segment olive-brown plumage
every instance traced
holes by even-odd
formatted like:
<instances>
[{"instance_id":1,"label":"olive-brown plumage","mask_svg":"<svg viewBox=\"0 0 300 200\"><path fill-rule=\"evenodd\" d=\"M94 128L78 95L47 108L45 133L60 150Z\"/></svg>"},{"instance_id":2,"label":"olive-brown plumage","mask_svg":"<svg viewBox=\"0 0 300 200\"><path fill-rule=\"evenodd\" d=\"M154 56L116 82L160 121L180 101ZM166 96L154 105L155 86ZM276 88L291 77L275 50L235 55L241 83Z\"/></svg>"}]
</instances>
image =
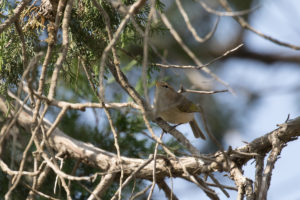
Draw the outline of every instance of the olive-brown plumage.
<instances>
[{"instance_id":1,"label":"olive-brown plumage","mask_svg":"<svg viewBox=\"0 0 300 200\"><path fill-rule=\"evenodd\" d=\"M205 139L205 137L203 133L197 124L194 117L194 113L200 111L199 107L189 100L184 96L176 91L170 86L165 82L157 82L156 85L155 99L154 106L155 116L160 117L166 121L175 124L189 123L193 131L195 137Z\"/></svg>"}]
</instances>

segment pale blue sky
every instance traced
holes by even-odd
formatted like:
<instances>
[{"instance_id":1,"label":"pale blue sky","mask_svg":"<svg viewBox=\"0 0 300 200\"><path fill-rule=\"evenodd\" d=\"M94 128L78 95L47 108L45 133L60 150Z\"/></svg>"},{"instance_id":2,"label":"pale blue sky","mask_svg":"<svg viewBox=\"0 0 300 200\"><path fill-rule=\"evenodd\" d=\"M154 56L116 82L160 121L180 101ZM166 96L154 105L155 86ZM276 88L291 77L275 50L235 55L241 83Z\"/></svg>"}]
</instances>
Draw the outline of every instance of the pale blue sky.
<instances>
[{"instance_id":1,"label":"pale blue sky","mask_svg":"<svg viewBox=\"0 0 300 200\"><path fill-rule=\"evenodd\" d=\"M239 117L243 127L235 129L224 139L226 146L230 145L236 147L242 145L242 141L250 141L275 129L277 124L283 123L289 114L292 119L300 115L299 96L299 90L291 91L286 91L285 88L295 87L300 85L300 65L277 63L268 66L264 66L265 64L248 60L236 59L238 60L229 60L224 63L225 66L219 76L229 83L233 86L238 84L254 90L262 92L263 95L256 105L247 110ZM279 0L275 1L267 0L262 2L261 7L251 15L250 24L259 31L286 42L300 46L300 28L299 24L300 16L299 10L300 6L300 2L296 0ZM277 200L287 199L292 200L300 199L300 172L299 168L300 162L299 152L300 144L300 140L289 143L283 150L280 158L276 163L271 182L271 186L268 195L268 199ZM300 55L300 52L276 45L248 31L245 40L245 47L259 53L277 53L280 55ZM180 200L203 199L208 199L201 190L195 186L177 178L174 182L174 191ZM222 42L222 37L230 38L235 36L234 29L239 26L231 19L226 19L221 21L216 35ZM237 93L236 97L229 95L224 95L220 98L229 106L237 110L244 104L245 97L243 91L237 89ZM246 177L253 179L255 167L255 163L249 164L244 168ZM236 198L236 192L231 192L231 200ZM159 196L164 195L161 191L153 199L160 199ZM219 190L218 192L223 199L227 199ZM187 132L187 127L181 127L183 132Z\"/></svg>"}]
</instances>

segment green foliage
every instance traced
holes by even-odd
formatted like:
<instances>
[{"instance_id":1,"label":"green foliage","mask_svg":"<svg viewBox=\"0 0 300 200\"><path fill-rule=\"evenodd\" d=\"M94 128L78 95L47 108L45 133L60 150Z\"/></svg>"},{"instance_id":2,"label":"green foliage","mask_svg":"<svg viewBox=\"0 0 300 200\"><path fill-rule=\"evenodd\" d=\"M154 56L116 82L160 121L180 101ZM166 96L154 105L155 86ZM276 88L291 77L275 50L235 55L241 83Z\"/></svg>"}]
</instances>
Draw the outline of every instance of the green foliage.
<instances>
[{"instance_id":1,"label":"green foliage","mask_svg":"<svg viewBox=\"0 0 300 200\"><path fill-rule=\"evenodd\" d=\"M3 32L0 36L0 77L4 82L16 85L23 71L23 67L21 55L22 55L20 45L20 41L14 27L12 27Z\"/></svg>"},{"instance_id":2,"label":"green foliage","mask_svg":"<svg viewBox=\"0 0 300 200\"><path fill-rule=\"evenodd\" d=\"M0 79L2 82L0 86L0 94L5 94L7 87L12 87L17 86L24 71L24 67L26 68L27 66L23 64L23 56L20 37L17 32L14 24L4 31L0 36ZM23 33L25 41L26 49L26 55L29 59L33 57L35 51L41 50L40 42L38 38L39 36L35 30L31 30Z\"/></svg>"},{"instance_id":3,"label":"green foliage","mask_svg":"<svg viewBox=\"0 0 300 200\"><path fill-rule=\"evenodd\" d=\"M147 140L140 134L143 129L145 129L143 122L140 116L133 115L127 112L117 111L111 111L114 124L119 134L119 144L122 156L137 157L144 157L150 154L152 149L150 147ZM107 122L104 122L104 129L100 131L97 127L83 123L80 117L81 112L72 110L69 110L60 123L60 129L67 133L72 137L82 141L91 143L94 145L111 152L116 152L113 139L112 133ZM86 199L90 194L86 191L78 184L75 181L72 185L72 191L76 191L73 196L74 199ZM98 169L90 166L80 164L76 172L76 175L81 176L98 172ZM63 170L67 173L71 173L76 161L68 159L64 161L65 165ZM104 199L110 199L114 193L118 188L118 182L117 180L105 195ZM84 182L84 185L92 190L96 185L93 183ZM143 185L141 183L136 186L136 191ZM129 189L124 195L131 192ZM75 195L77 192L79 196Z\"/></svg>"},{"instance_id":4,"label":"green foliage","mask_svg":"<svg viewBox=\"0 0 300 200\"><path fill-rule=\"evenodd\" d=\"M104 49L109 42L109 40L103 15L93 5L90 0L83 0L76 3L71 14L68 54L59 76L56 99L72 102L79 102L84 101L97 102L98 100L90 86L81 62L83 61L91 77L92 84L97 90L98 84L99 63ZM119 145L123 156L145 158L154 151L155 143L141 133L147 130L141 115L132 109L112 110L110 112L118 134ZM95 109L94 116L88 117L101 119L100 123L95 124L90 120L82 119L87 116L82 111L69 110L62 119L59 125L60 129L74 138L94 145L111 152L116 152L112 132L106 117L104 114ZM4 89L8 87L17 86L24 71L20 38L16 31L14 26L11 26L0 35L0 78L5 84L0 84L0 89L5 93ZM136 90L143 95L142 77L140 75L143 56L143 38L137 31L133 24L129 22L121 33L120 38L115 45L122 69L125 74L131 77L131 74L140 74L132 77L132 81L136 82ZM35 52L45 51L47 43L45 41L47 34L46 28L49 22L42 23L40 18L33 19L34 11L26 9L22 15L23 19L22 24L25 39L28 61L34 56ZM47 95L49 88L49 80L53 71L55 63L61 51L61 30L58 30L58 42L54 45L50 61L47 67L47 73L42 94ZM115 88L114 78L110 78L107 67L105 76L109 92L107 99L117 102L121 102L129 97ZM110 17L110 21L113 33L117 30L124 16L105 1L100 1L102 6ZM133 17L141 29L145 29L150 8L147 4ZM71 182L72 199L85 199L90 195L79 183ZM80 163L75 175L85 175L100 172L97 168ZM55 180L55 174L51 171L49 177L44 184L41 190L47 194L53 194L53 187ZM153 86L156 73L160 68L149 67L147 72L149 88ZM67 158L64 162L63 170L70 175L77 161ZM150 35L160 34L166 30L159 24L151 24ZM118 187L118 183L116 181L102 199L110 199ZM171 139L168 143L174 151L180 152L183 148ZM149 48L149 64L158 58L156 54ZM29 190L20 187L16 188L16 194L27 194ZM81 182L89 189L95 188L95 183ZM7 178L0 171L0 181L7 184ZM0 195L4 195L7 190L7 185L0 187ZM51 108L47 114L56 116L57 108ZM125 189L124 196L131 193L132 182L129 187ZM136 0L123 0L124 5L131 5ZM156 1L157 9L163 9L164 5L160 1ZM59 192L53 196L64 199L65 194ZM135 192L143 186L143 182L137 182ZM113 63L110 51L107 58L107 63ZM39 76L36 76L33 84L35 89L38 83ZM32 163L32 152L36 149L30 149L29 156ZM30 20L34 20L35 26L29 26ZM21 141L27 142L29 134L24 134L27 138ZM40 72L40 66L35 71L38 75ZM28 162L29 171L32 164ZM15 199L22 199L16 195ZM8 164L11 160L5 160ZM19 149L23 150L24 145ZM12 150L7 147L7 151ZM39 63L43 62L44 57Z\"/></svg>"}]
</instances>

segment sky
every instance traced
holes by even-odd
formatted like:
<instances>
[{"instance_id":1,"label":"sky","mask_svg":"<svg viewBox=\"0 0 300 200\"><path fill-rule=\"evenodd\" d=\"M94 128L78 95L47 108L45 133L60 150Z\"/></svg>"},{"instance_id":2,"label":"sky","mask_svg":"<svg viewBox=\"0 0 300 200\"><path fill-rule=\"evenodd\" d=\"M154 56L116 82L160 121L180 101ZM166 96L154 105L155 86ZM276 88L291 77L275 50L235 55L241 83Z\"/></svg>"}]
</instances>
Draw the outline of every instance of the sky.
<instances>
[{"instance_id":1,"label":"sky","mask_svg":"<svg viewBox=\"0 0 300 200\"><path fill-rule=\"evenodd\" d=\"M294 64L276 63L267 65L260 62L243 59L230 59L223 62L223 69L218 71L218 75L235 89L236 95L227 94L217 96L226 106L238 110L245 106L246 95L242 88L234 88L237 85L241 86L260 93L261 97L255 105L250 107L244 111L240 111L239 126L231 130L224 138L223 144L226 150L229 145L235 148L244 145L244 141L250 142L254 139L263 135L277 128L276 125L284 122L289 114L291 119L300 116L299 96L299 90L295 87L300 86L300 70L299 65ZM298 12L300 5L300 1L294 0L267 0L260 3L260 8L251 15L249 22L253 27L261 32L283 41L300 46L300 26L295 23L300 21L300 13ZM300 157L298 156L300 141L297 140L289 143L283 150L281 154L280 159L276 162L271 181L271 186L268 194L268 198L274 200L280 200L284 199L295 200L300 199L300 172L298 167L300 164ZM244 41L244 46L253 51L260 53L277 53L281 55L300 55L299 51L292 50L275 44L247 31ZM196 186L180 179L174 179L173 182L174 191L178 198L182 200L201 199L207 199L206 195ZM235 30L238 26L237 23L230 18L223 17L214 36L225 42L224 37L229 40L235 37ZM255 162L250 162L244 167L245 175L253 180L255 167ZM164 193L156 187L153 199L164 199ZM198 141L194 140L192 134L186 135L195 146L204 144L204 141ZM218 175L217 178L224 184L233 184L229 179ZM184 133L190 132L189 125L182 125L177 128ZM94 119L94 113L87 111L82 118L90 117ZM236 199L237 192L230 192L230 199ZM217 192L222 199L227 199L218 189ZM171 185L171 180L168 180L168 184ZM287 90L285 89L295 88L294 90Z\"/></svg>"},{"instance_id":2,"label":"sky","mask_svg":"<svg viewBox=\"0 0 300 200\"><path fill-rule=\"evenodd\" d=\"M224 62L225 67L218 75L232 86L239 84L256 91L261 92L262 98L253 106L241 114L241 120L242 126L234 130L224 138L224 146L238 147L243 145L243 141L250 141L267 133L277 128L276 124L283 123L289 114L291 119L300 116L299 95L299 91L296 87L300 85L300 70L299 65L293 64L276 63L266 66L263 63L240 59L235 59ZM300 16L299 10L300 2L296 0L278 0L274 1L268 0L266 1L261 1L261 7L251 15L250 23L253 27L261 32L283 41L300 46L300 28L299 24ZM300 141L298 140L289 143L283 150L279 159L276 163L271 181L271 185L268 195L268 199L277 200L287 199L292 200L300 199L300 173L299 168L300 162L299 151ZM300 52L276 45L248 31L244 40L246 48L259 53L277 53L281 55L300 55ZM192 184L186 182L176 178L173 183L175 193L179 199L185 200L198 199L207 199L206 195L198 188ZM234 37L234 30L238 25L230 19L226 19L222 21L215 35L222 40L222 37ZM243 91L238 89L236 96L228 95L224 95L220 98L229 106L237 109L242 106L245 98ZM246 176L252 179L254 178L255 163L250 162L244 168ZM164 196L164 194L156 188L156 192L154 199ZM231 199L235 199L237 194L236 192L230 192ZM187 132L188 126L181 127L181 131ZM223 199L228 199L219 191L217 191ZM285 90L288 88L296 88L293 90ZM229 182L224 179L222 183Z\"/></svg>"}]
</instances>

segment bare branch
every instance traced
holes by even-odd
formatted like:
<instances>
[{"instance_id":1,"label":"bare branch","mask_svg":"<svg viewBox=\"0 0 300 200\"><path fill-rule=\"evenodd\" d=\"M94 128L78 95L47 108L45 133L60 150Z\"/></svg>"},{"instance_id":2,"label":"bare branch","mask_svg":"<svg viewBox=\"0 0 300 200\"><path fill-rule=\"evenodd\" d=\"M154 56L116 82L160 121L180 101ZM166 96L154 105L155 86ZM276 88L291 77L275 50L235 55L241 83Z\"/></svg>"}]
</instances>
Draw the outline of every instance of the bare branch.
<instances>
[{"instance_id":1,"label":"bare branch","mask_svg":"<svg viewBox=\"0 0 300 200\"><path fill-rule=\"evenodd\" d=\"M167 184L164 180L161 180L157 182L158 187L163 190L166 197L170 200L180 200L177 197Z\"/></svg>"},{"instance_id":2,"label":"bare branch","mask_svg":"<svg viewBox=\"0 0 300 200\"><path fill-rule=\"evenodd\" d=\"M217 27L220 19L220 17L217 17L216 23L214 25L211 31L203 38L199 37L196 31L190 22L190 21L187 14L183 8L180 0L175 0L176 4L179 9L180 12L183 17L188 29L192 34L194 38L197 42L202 43L210 39L216 30Z\"/></svg>"},{"instance_id":3,"label":"bare branch","mask_svg":"<svg viewBox=\"0 0 300 200\"><path fill-rule=\"evenodd\" d=\"M268 40L281 46L283 46L296 50L300 50L300 46L293 45L285 42L283 42L272 37L264 34L255 29L247 22L242 18L243 17L238 16L234 18L236 19L236 20L241 26L241 27L246 29L262 37L263 38ZM229 5L227 1L228 0L219 0L220 3L227 11L232 12L232 10Z\"/></svg>"},{"instance_id":4,"label":"bare branch","mask_svg":"<svg viewBox=\"0 0 300 200\"><path fill-rule=\"evenodd\" d=\"M198 155L200 154L197 148L193 146L187 138L179 131L170 125L160 118L156 119L153 121L155 122L165 131L169 133L176 138L177 141L181 143L184 147L186 147L188 151L194 155Z\"/></svg>"},{"instance_id":5,"label":"bare branch","mask_svg":"<svg viewBox=\"0 0 300 200\"><path fill-rule=\"evenodd\" d=\"M220 56L219 56L215 58L209 62L203 65L196 66L190 65L170 65L169 63L169 65L157 63L153 63L153 65L165 68L172 68L189 69L201 69L210 65L214 63L222 58L226 57L229 54L236 51L237 50L243 46L243 44L239 44L238 46L234 47L234 48L227 51Z\"/></svg>"},{"instance_id":6,"label":"bare branch","mask_svg":"<svg viewBox=\"0 0 300 200\"><path fill-rule=\"evenodd\" d=\"M38 90L37 91L38 95L42 95L45 82L48 64L50 63L52 53L55 41L56 41L56 36L60 21L62 16L63 10L63 9L65 6L66 0L60 0L58 4L56 16L55 21L55 23L50 22L50 24L48 26L48 34L50 39L48 41L48 45L46 55L44 59L44 61L42 65L41 73L38 86ZM41 104L41 101L38 99L35 103L35 107L33 119L33 122L36 123Z\"/></svg>"},{"instance_id":7,"label":"bare branch","mask_svg":"<svg viewBox=\"0 0 300 200\"><path fill-rule=\"evenodd\" d=\"M92 200L96 199L98 200L103 196L105 191L110 187L113 182L115 178L116 173L110 173L102 177L102 178L100 182L92 192L88 199L88 200Z\"/></svg>"},{"instance_id":8,"label":"bare branch","mask_svg":"<svg viewBox=\"0 0 300 200\"><path fill-rule=\"evenodd\" d=\"M221 184L220 185L218 185L220 184L215 184L206 182L207 185L209 186L216 187L220 188L220 186L221 185L221 187L226 189L231 190L237 191L239 190L235 187L230 186Z\"/></svg>"},{"instance_id":9,"label":"bare branch","mask_svg":"<svg viewBox=\"0 0 300 200\"><path fill-rule=\"evenodd\" d=\"M215 175L211 174L208 175L215 184L224 194L228 199L230 196L228 193L225 189L225 187L221 184L219 182L214 176Z\"/></svg>"},{"instance_id":10,"label":"bare branch","mask_svg":"<svg viewBox=\"0 0 300 200\"><path fill-rule=\"evenodd\" d=\"M142 78L143 82L144 98L149 105L150 101L148 93L148 78L147 74L148 62L148 47L149 33L153 15L154 15L155 9L155 1L153 0L151 0L151 6L150 11L148 15L148 19L144 35L143 48L143 54L142 73Z\"/></svg>"},{"instance_id":11,"label":"bare branch","mask_svg":"<svg viewBox=\"0 0 300 200\"><path fill-rule=\"evenodd\" d=\"M0 25L0 33L1 33L10 25L17 20L18 20L19 17L22 11L24 10L25 6L31 2L31 0L24 0L14 9L13 14L12 16L11 16L1 24Z\"/></svg>"},{"instance_id":12,"label":"bare branch","mask_svg":"<svg viewBox=\"0 0 300 200\"><path fill-rule=\"evenodd\" d=\"M4 163L0 158L0 166L1 170L11 176L17 175L19 172L20 171L15 171L10 169L6 164L7 163ZM33 172L22 171L21 174L23 175L32 176L36 176L41 172L37 171Z\"/></svg>"},{"instance_id":13,"label":"bare branch","mask_svg":"<svg viewBox=\"0 0 300 200\"><path fill-rule=\"evenodd\" d=\"M209 7L205 2L201 0L197 0L198 3L209 13L219 16L232 16L230 17L237 16L246 15L258 9L261 6L257 5L257 6L246 10L238 11L234 11L224 12L215 10Z\"/></svg>"},{"instance_id":14,"label":"bare branch","mask_svg":"<svg viewBox=\"0 0 300 200\"><path fill-rule=\"evenodd\" d=\"M152 185L149 185L142 190L138 192L129 199L132 200L133 200L139 197L144 194L150 189Z\"/></svg>"},{"instance_id":15,"label":"bare branch","mask_svg":"<svg viewBox=\"0 0 300 200\"><path fill-rule=\"evenodd\" d=\"M152 196L156 182L156 163L157 155L158 147L159 143L157 141L155 146L153 160L154 158L153 171L153 175L152 184L147 200L150 200ZM162 132L160 136L160 139L162 139L164 132Z\"/></svg>"},{"instance_id":16,"label":"bare branch","mask_svg":"<svg viewBox=\"0 0 300 200\"><path fill-rule=\"evenodd\" d=\"M236 166L232 161L231 163L230 170L230 174L231 178L235 181L235 183L238 188L238 198L236 199L243 199L244 195L246 195L247 199L252 200L254 200L254 195L252 187L252 181L244 176L241 169Z\"/></svg>"},{"instance_id":17,"label":"bare branch","mask_svg":"<svg viewBox=\"0 0 300 200\"><path fill-rule=\"evenodd\" d=\"M125 26L128 22L131 16L132 15L133 15L136 10L137 9L146 1L144 0L138 0L129 8L128 12L119 25L118 29L116 31L113 36L113 38L111 34L109 34L110 40L109 44L107 45L102 54L101 58L99 78L100 88L100 93L104 93L103 81L104 65L106 60L107 54L115 44L117 42L120 35Z\"/></svg>"},{"instance_id":18,"label":"bare branch","mask_svg":"<svg viewBox=\"0 0 300 200\"><path fill-rule=\"evenodd\" d=\"M266 166L263 174L262 175L261 186L259 189L258 199L267 199L267 193L270 186L272 171L277 160L279 155L280 155L282 148L285 146L283 142L281 141L280 140L276 134L272 134L274 135L270 135L270 139L269 139L272 143L272 150L268 158Z\"/></svg>"},{"instance_id":19,"label":"bare branch","mask_svg":"<svg viewBox=\"0 0 300 200\"><path fill-rule=\"evenodd\" d=\"M65 179L71 180L74 181L83 181L81 180L90 181L95 180L95 178L97 175L97 174L89 176L84 176L80 177L78 176L74 176L67 174L59 169L59 167L49 159L45 152L42 152L42 156L49 167L59 176Z\"/></svg>"},{"instance_id":20,"label":"bare branch","mask_svg":"<svg viewBox=\"0 0 300 200\"><path fill-rule=\"evenodd\" d=\"M25 71L27 65L28 59L27 55L26 46L24 35L22 29L20 25L20 23L17 19L15 22L15 25L16 29L21 41L22 55L23 67Z\"/></svg>"},{"instance_id":21,"label":"bare branch","mask_svg":"<svg viewBox=\"0 0 300 200\"><path fill-rule=\"evenodd\" d=\"M34 189L27 184L26 183L22 183L22 184L33 192L33 193L38 194L38 195L47 199L54 200L59 200L59 199L52 197L41 192L35 189Z\"/></svg>"},{"instance_id":22,"label":"bare branch","mask_svg":"<svg viewBox=\"0 0 300 200\"><path fill-rule=\"evenodd\" d=\"M45 166L43 170L39 175L39 176L36 181L36 183L37 184L33 183L32 189L37 190L40 188L46 179L47 176L50 170L50 167L49 166ZM32 191L30 191L28 196L27 196L26 200L34 200L34 192Z\"/></svg>"},{"instance_id":23,"label":"bare branch","mask_svg":"<svg viewBox=\"0 0 300 200\"><path fill-rule=\"evenodd\" d=\"M135 176L136 174L149 164L153 161L153 156L149 156L151 157L143 163L131 173L129 177L127 177L127 178L123 183L121 187L121 188L119 188L112 198L111 199L111 200L115 200L117 195L121 192L122 188L124 188Z\"/></svg>"},{"instance_id":24,"label":"bare branch","mask_svg":"<svg viewBox=\"0 0 300 200\"><path fill-rule=\"evenodd\" d=\"M256 157L256 168L255 175L254 192L256 197L258 197L260 192L261 187L262 179L264 164L264 156L260 155Z\"/></svg>"},{"instance_id":25,"label":"bare branch","mask_svg":"<svg viewBox=\"0 0 300 200\"><path fill-rule=\"evenodd\" d=\"M48 98L51 99L54 97L56 85L57 84L58 74L63 63L67 55L69 42L68 31L70 18L73 4L73 0L68 0L66 6L62 23L62 51L55 64L55 67L52 74L51 82L49 91Z\"/></svg>"},{"instance_id":26,"label":"bare branch","mask_svg":"<svg viewBox=\"0 0 300 200\"><path fill-rule=\"evenodd\" d=\"M81 142L71 138L63 133L56 127L49 139L49 143L51 147L76 159L81 159L89 164L97 166L101 169L105 170L115 162L116 155L97 148L92 145ZM187 171L193 171L196 169L195 173L207 173L220 170L225 170L228 168L222 168L225 162L224 155L218 151L217 153L213 155L218 162L200 160L193 156L191 157L187 156L178 158L178 160L173 158L159 158L157 160L157 178L160 179L170 175L170 171L165 169L166 164L165 159L167 159L172 167L172 175L175 177L180 177L184 172L183 165ZM295 136L300 136L300 117L280 125L280 127L272 132L256 139L243 147L236 149L238 151L248 153L266 153L271 150L272 144L270 141L270 135L276 134L280 140L286 143L295 139ZM238 167L234 165L230 169L233 178L239 187L242 195L244 190L246 195L252 198L251 181L245 178ZM122 157L124 170L125 175L129 175L146 160ZM32 114L28 107L23 107L27 110L22 112L18 118L18 123L26 129L30 130ZM151 180L152 178L153 164L150 163L134 175L136 176L134 177ZM235 154L234 151L230 152L231 163L237 162L241 165L245 164L251 158L249 155ZM5 112L7 109L4 103L3 99L0 100L0 109ZM45 120L42 120L46 129L49 129L50 123ZM65 175L64 178L71 178ZM58 171L57 173L63 173Z\"/></svg>"},{"instance_id":27,"label":"bare branch","mask_svg":"<svg viewBox=\"0 0 300 200\"><path fill-rule=\"evenodd\" d=\"M62 109L56 118L54 122L50 128L48 130L46 134L47 139L48 138L56 127L57 127L58 123L62 120L62 118L68 109L70 107L66 106L62 108Z\"/></svg>"},{"instance_id":28,"label":"bare branch","mask_svg":"<svg viewBox=\"0 0 300 200\"><path fill-rule=\"evenodd\" d=\"M155 135L153 130L148 119L148 117L154 117L151 115L153 115L151 107L145 101L129 83L127 78L121 70L119 65L108 65L110 71L113 75L116 80L125 91L141 106L141 110L143 117L144 123L145 121L146 126L150 133L152 138L161 145L166 152L168 154L174 158L174 154L166 148L162 141Z\"/></svg>"},{"instance_id":29,"label":"bare branch","mask_svg":"<svg viewBox=\"0 0 300 200\"><path fill-rule=\"evenodd\" d=\"M182 85L180 89L178 92L179 93L185 93L185 92L189 93L204 94L213 94L217 93L228 92L228 90L224 90L210 91L204 91L194 90L182 88L184 87Z\"/></svg>"},{"instance_id":30,"label":"bare branch","mask_svg":"<svg viewBox=\"0 0 300 200\"><path fill-rule=\"evenodd\" d=\"M208 187L204 181L198 176L194 176L197 181L198 185L199 186L200 186L208 197L213 200L219 200L219 198L215 191Z\"/></svg>"},{"instance_id":31,"label":"bare branch","mask_svg":"<svg viewBox=\"0 0 300 200\"><path fill-rule=\"evenodd\" d=\"M202 63L190 49L183 42L181 38L174 28L173 27L166 16L162 13L160 13L161 18L163 22L169 30L172 35L177 42L189 56L196 64L196 65L200 66L204 65ZM227 83L222 80L216 75L208 68L207 67L203 67L202 70L211 76L217 81L224 85L224 86L228 88L228 90L232 93L234 93L232 88L230 87L228 83Z\"/></svg>"},{"instance_id":32,"label":"bare branch","mask_svg":"<svg viewBox=\"0 0 300 200\"><path fill-rule=\"evenodd\" d=\"M0 139L0 147L2 146L3 142L7 136L7 134L11 127L15 124L17 117L17 115L19 115L23 108L23 106L27 101L29 97L30 99L30 92L29 90L29 94L21 104L16 103L15 106L16 111L15 112L10 121L7 121L8 125L6 125L1 128ZM17 95L18 99L21 95L22 87L23 80L24 81L31 70L37 67L39 61L42 55L42 53L38 53L31 59L22 76L21 81L18 88ZM8 91L8 95L14 95L9 91ZM2 151L1 147L0 150L0 156L2 152ZM20 107L18 106L21 105Z\"/></svg>"}]
</instances>

